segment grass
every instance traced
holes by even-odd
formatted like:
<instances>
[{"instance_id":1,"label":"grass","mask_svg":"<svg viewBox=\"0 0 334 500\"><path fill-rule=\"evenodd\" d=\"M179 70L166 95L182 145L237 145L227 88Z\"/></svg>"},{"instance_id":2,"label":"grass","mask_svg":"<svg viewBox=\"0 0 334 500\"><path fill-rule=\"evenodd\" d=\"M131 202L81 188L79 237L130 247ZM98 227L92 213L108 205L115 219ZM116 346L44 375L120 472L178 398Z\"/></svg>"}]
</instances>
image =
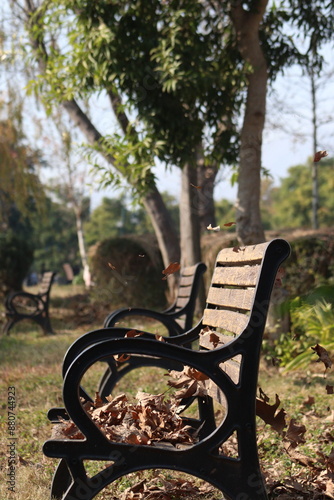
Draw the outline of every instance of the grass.
<instances>
[{"instance_id":1,"label":"grass","mask_svg":"<svg viewBox=\"0 0 334 500\"><path fill-rule=\"evenodd\" d=\"M50 486L57 461L43 456L41 444L51 436L51 425L45 416L52 406L62 406L62 385L61 368L64 354L73 341L84 333L102 326L104 310L91 315L84 310L83 304L88 305L81 288L54 286L51 304L52 322L57 335L44 336L40 328L29 322L23 322L15 327L9 336L0 338L0 385L1 403L0 432L2 446L0 450L0 500L45 500L49 498ZM308 371L286 375L277 368L270 368L262 362L259 380L259 384L270 399L270 404L274 403L276 394L280 396L281 403L290 418L295 418L297 422L306 426L305 442L297 449L307 456L318 457L319 452L328 456L334 443L328 432L333 433L333 396L326 394L325 387L329 382L320 371L320 364L312 365ZM259 419L258 426L260 460L268 483L295 478L305 482L311 470L292 459L284 450L282 437ZM152 369L143 369L130 373L116 389L134 396L138 389L155 394L165 390L166 380L159 371ZM8 458L5 449L11 437L8 432L8 390L14 386L16 406L13 410L15 417L15 451L17 460L15 475L15 494L7 489ZM145 474L139 473L133 479L126 477L119 481L117 493L114 488L104 490L96 498L103 500L119 498L123 490L144 477L151 482L166 480L171 477L171 472L166 472L162 480L156 470ZM98 364L84 380L84 387L93 393L104 368L104 364ZM154 324L137 324L140 329L154 330ZM200 498L221 498L220 494L210 492ZM91 470L96 470L96 463L92 463Z\"/></svg>"}]
</instances>

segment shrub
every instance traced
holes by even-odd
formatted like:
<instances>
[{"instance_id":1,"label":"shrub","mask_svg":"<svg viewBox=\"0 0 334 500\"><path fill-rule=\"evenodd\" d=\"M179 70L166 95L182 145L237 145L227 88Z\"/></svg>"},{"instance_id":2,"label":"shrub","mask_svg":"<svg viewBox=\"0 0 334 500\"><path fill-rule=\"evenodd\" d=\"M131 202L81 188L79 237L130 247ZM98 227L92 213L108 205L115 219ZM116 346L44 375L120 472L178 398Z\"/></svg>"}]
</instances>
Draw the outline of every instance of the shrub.
<instances>
[{"instance_id":1,"label":"shrub","mask_svg":"<svg viewBox=\"0 0 334 500\"><path fill-rule=\"evenodd\" d=\"M31 243L24 237L19 234L15 234L13 230L10 229L5 232L0 234L0 276L1 292L4 294L11 290L20 290L24 279L33 261L33 248Z\"/></svg>"},{"instance_id":2,"label":"shrub","mask_svg":"<svg viewBox=\"0 0 334 500\"><path fill-rule=\"evenodd\" d=\"M161 308L165 306L166 299L165 295L166 283L162 279L163 264L160 254L146 244L126 237L119 237L104 240L91 249L90 256L90 262L93 279L95 286L95 293L100 301L110 303L113 308L121 306L134 306L152 308Z\"/></svg>"},{"instance_id":3,"label":"shrub","mask_svg":"<svg viewBox=\"0 0 334 500\"><path fill-rule=\"evenodd\" d=\"M298 297L291 301L290 307L291 321L291 333L287 334L283 334L277 342L275 348L275 355L280 359L280 363L284 366L286 370L290 370L304 367L308 365L315 359L315 355L311 347L319 344L327 350L334 350L334 309L332 304L324 300L319 300L312 304L308 304Z\"/></svg>"}]
</instances>

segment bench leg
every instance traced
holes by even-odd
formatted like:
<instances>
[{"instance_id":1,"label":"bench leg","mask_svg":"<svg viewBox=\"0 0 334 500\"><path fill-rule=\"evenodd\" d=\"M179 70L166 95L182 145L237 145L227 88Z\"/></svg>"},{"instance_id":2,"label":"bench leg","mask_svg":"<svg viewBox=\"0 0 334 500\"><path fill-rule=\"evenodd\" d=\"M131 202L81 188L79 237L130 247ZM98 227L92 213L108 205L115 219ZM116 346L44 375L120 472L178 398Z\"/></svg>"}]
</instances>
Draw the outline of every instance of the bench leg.
<instances>
[{"instance_id":1,"label":"bench leg","mask_svg":"<svg viewBox=\"0 0 334 500\"><path fill-rule=\"evenodd\" d=\"M3 334L8 335L9 335L10 330L15 323L16 322L15 319L11 318L9 318L5 324L3 328Z\"/></svg>"},{"instance_id":2,"label":"bench leg","mask_svg":"<svg viewBox=\"0 0 334 500\"><path fill-rule=\"evenodd\" d=\"M59 463L53 477L51 488L51 497L50 495L51 500L61 500L64 494L68 488L71 484L72 480L71 475L67 466L66 462L63 458Z\"/></svg>"}]
</instances>

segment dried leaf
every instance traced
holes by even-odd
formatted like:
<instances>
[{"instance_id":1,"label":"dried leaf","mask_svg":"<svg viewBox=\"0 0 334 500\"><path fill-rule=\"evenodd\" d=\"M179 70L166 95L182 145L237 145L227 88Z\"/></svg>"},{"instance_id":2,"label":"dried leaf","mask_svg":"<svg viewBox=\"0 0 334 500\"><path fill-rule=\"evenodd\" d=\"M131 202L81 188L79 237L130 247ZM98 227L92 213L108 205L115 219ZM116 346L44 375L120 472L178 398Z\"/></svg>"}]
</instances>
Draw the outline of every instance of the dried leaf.
<instances>
[{"instance_id":1,"label":"dried leaf","mask_svg":"<svg viewBox=\"0 0 334 500\"><path fill-rule=\"evenodd\" d=\"M260 417L264 422L268 424L275 430L279 433L282 433L283 429L286 427L286 423L285 419L286 413L284 409L280 409L277 414L276 411L280 403L280 399L276 393L276 400L273 405L269 405L266 401L256 398L256 415Z\"/></svg>"},{"instance_id":2,"label":"dried leaf","mask_svg":"<svg viewBox=\"0 0 334 500\"><path fill-rule=\"evenodd\" d=\"M210 334L209 339L210 343L212 343L215 349L219 344L220 342L219 336L213 332L211 333Z\"/></svg>"},{"instance_id":3,"label":"dried leaf","mask_svg":"<svg viewBox=\"0 0 334 500\"><path fill-rule=\"evenodd\" d=\"M328 156L328 154L326 150L322 150L324 151L319 151L315 153L313 162L318 162L323 158L327 156Z\"/></svg>"},{"instance_id":4,"label":"dried leaf","mask_svg":"<svg viewBox=\"0 0 334 500\"><path fill-rule=\"evenodd\" d=\"M161 272L166 275L161 279L165 280L167 279L169 275L173 274L178 271L179 271L180 267L181 267L179 263L176 262L169 264L166 269L165 269Z\"/></svg>"},{"instance_id":5,"label":"dried leaf","mask_svg":"<svg viewBox=\"0 0 334 500\"><path fill-rule=\"evenodd\" d=\"M334 386L328 385L326 385L326 390L327 394L333 394L334 392Z\"/></svg>"},{"instance_id":6,"label":"dried leaf","mask_svg":"<svg viewBox=\"0 0 334 500\"><path fill-rule=\"evenodd\" d=\"M95 408L99 408L99 407L103 406L104 403L100 396L99 392L96 392L95 395L94 402L94 406Z\"/></svg>"},{"instance_id":7,"label":"dried leaf","mask_svg":"<svg viewBox=\"0 0 334 500\"><path fill-rule=\"evenodd\" d=\"M311 349L315 351L319 358L317 361L321 361L324 363L326 370L331 368L332 366L332 362L329 356L329 354L327 350L325 348L318 344L317 343L315 347L311 347Z\"/></svg>"},{"instance_id":8,"label":"dried leaf","mask_svg":"<svg viewBox=\"0 0 334 500\"><path fill-rule=\"evenodd\" d=\"M224 227L230 227L236 224L236 222L231 222L223 224Z\"/></svg>"},{"instance_id":9,"label":"dried leaf","mask_svg":"<svg viewBox=\"0 0 334 500\"><path fill-rule=\"evenodd\" d=\"M314 404L315 402L315 398L311 396L308 396L308 399L303 402L303 406L310 406Z\"/></svg>"},{"instance_id":10,"label":"dried leaf","mask_svg":"<svg viewBox=\"0 0 334 500\"><path fill-rule=\"evenodd\" d=\"M108 266L113 270L116 270L116 268L112 263L108 262Z\"/></svg>"},{"instance_id":11,"label":"dried leaf","mask_svg":"<svg viewBox=\"0 0 334 500\"><path fill-rule=\"evenodd\" d=\"M282 280L285 274L285 269L283 268L279 268L276 275L275 279L275 283L274 286L279 287L281 287L283 283L282 284Z\"/></svg>"},{"instance_id":12,"label":"dried leaf","mask_svg":"<svg viewBox=\"0 0 334 500\"><path fill-rule=\"evenodd\" d=\"M129 360L131 356L127 354L120 354L118 355L114 355L115 362L116 361L118 362L121 363L125 362Z\"/></svg>"},{"instance_id":13,"label":"dried leaf","mask_svg":"<svg viewBox=\"0 0 334 500\"><path fill-rule=\"evenodd\" d=\"M301 424L302 425L297 425L295 419L291 419L288 428L284 437L284 439L288 440L290 443L292 447L296 447L297 445L301 443L305 443L304 435L306 431L306 429L305 425Z\"/></svg>"},{"instance_id":14,"label":"dried leaf","mask_svg":"<svg viewBox=\"0 0 334 500\"><path fill-rule=\"evenodd\" d=\"M142 336L144 333L133 329L133 330L128 331L125 335L125 338L132 338Z\"/></svg>"},{"instance_id":15,"label":"dried leaf","mask_svg":"<svg viewBox=\"0 0 334 500\"><path fill-rule=\"evenodd\" d=\"M211 230L216 232L220 231L220 226L212 227L212 226L210 223L208 227L207 225L207 230Z\"/></svg>"}]
</instances>

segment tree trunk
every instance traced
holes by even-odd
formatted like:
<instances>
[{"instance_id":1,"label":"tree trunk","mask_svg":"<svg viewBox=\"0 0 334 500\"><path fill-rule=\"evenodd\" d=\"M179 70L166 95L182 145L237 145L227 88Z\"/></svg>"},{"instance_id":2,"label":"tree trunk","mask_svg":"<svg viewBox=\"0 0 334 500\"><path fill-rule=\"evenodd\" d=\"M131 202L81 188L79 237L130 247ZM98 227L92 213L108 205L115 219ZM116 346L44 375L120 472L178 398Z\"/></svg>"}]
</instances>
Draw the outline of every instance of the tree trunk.
<instances>
[{"instance_id":1,"label":"tree trunk","mask_svg":"<svg viewBox=\"0 0 334 500\"><path fill-rule=\"evenodd\" d=\"M80 210L74 206L74 210L75 214L77 235L78 240L79 252L82 264L83 270L83 277L86 288L90 288L91 284L91 275L87 255L84 239L84 235L83 231L81 215Z\"/></svg>"},{"instance_id":2,"label":"tree trunk","mask_svg":"<svg viewBox=\"0 0 334 500\"><path fill-rule=\"evenodd\" d=\"M202 152L198 155L197 168L198 196L198 205L200 224L200 231L204 232L208 226L208 225L217 226L215 214L214 193L215 181L219 167L213 163L209 165L205 164Z\"/></svg>"},{"instance_id":3,"label":"tree trunk","mask_svg":"<svg viewBox=\"0 0 334 500\"><path fill-rule=\"evenodd\" d=\"M248 76L247 98L244 119L240 139L240 152L239 181L236 208L237 234L241 244L252 244L261 242L265 240L264 232L261 221L260 206L262 139L265 120L267 81L268 77L267 70L267 64L262 49L259 37L259 27L266 9L268 0L258 0L252 11L243 11L242 2L238 0L232 9L232 18L237 36L239 49L246 63L250 64L252 69Z\"/></svg>"},{"instance_id":4,"label":"tree trunk","mask_svg":"<svg viewBox=\"0 0 334 500\"><path fill-rule=\"evenodd\" d=\"M201 261L200 229L199 202L199 195L196 186L198 185L197 176L197 167L188 163L183 167L181 175L180 219L180 235L181 257L181 264L183 267L193 265ZM202 315L205 303L205 296L204 283L202 279L199 291L198 299L196 303L196 313Z\"/></svg>"},{"instance_id":5,"label":"tree trunk","mask_svg":"<svg viewBox=\"0 0 334 500\"><path fill-rule=\"evenodd\" d=\"M144 206L149 216L153 226L160 250L165 268L172 262L180 262L180 247L178 237L170 215L162 198L157 188L155 188L146 194L143 200ZM174 275L170 275L167 280L168 288L169 300L173 300L175 293L176 283L176 279Z\"/></svg>"}]
</instances>

